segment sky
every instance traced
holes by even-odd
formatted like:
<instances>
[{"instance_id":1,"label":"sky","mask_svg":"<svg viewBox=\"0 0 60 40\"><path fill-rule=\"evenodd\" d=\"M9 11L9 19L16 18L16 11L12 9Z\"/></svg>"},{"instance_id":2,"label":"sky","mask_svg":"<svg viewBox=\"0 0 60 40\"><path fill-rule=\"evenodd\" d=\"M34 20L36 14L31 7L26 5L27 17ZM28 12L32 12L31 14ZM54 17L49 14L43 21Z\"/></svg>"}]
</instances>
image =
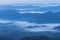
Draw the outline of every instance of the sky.
<instances>
[{"instance_id":1,"label":"sky","mask_svg":"<svg viewBox=\"0 0 60 40\"><path fill-rule=\"evenodd\" d=\"M6 5L19 3L30 4L49 4L47 5L51 4L60 5L60 0L0 0L0 5Z\"/></svg>"}]
</instances>

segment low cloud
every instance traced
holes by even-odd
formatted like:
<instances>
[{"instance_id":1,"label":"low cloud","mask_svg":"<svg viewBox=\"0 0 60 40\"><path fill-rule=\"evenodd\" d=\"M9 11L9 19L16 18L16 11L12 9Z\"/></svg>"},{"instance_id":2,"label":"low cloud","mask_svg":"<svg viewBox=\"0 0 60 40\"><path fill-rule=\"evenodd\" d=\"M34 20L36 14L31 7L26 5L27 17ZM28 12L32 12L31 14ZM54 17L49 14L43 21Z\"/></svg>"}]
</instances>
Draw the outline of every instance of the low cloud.
<instances>
[{"instance_id":1,"label":"low cloud","mask_svg":"<svg viewBox=\"0 0 60 40\"><path fill-rule=\"evenodd\" d=\"M56 23L52 24L53 23L47 24L42 24L32 23L25 21L19 21L7 20L0 20L0 23L5 23L3 24L10 23L12 22L12 26L13 25L19 26L18 27L30 32L36 32L49 31L54 32L58 32L58 31L54 29L56 27L60 25L60 24L54 24ZM27 28L30 27L31 26L31 28ZM33 27L34 26L36 27ZM44 26L46 27L43 27Z\"/></svg>"}]
</instances>

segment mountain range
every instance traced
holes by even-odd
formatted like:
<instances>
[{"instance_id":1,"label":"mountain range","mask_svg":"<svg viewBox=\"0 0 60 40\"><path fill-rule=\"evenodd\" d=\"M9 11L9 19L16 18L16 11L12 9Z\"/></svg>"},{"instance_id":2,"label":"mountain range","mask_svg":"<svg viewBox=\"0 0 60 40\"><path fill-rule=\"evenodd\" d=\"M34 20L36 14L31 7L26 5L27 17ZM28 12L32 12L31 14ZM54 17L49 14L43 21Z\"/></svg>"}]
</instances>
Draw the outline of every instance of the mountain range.
<instances>
[{"instance_id":1,"label":"mountain range","mask_svg":"<svg viewBox=\"0 0 60 40\"><path fill-rule=\"evenodd\" d=\"M60 12L55 12L57 13L50 11L46 12L42 14L38 13L33 13L35 14L29 13L22 14L17 11L19 10L12 9L8 9L6 10L0 11L0 19L5 19L9 20L7 19L11 20L15 20L26 21L38 23L60 23L60 17L59 19L60 15Z\"/></svg>"},{"instance_id":2,"label":"mountain range","mask_svg":"<svg viewBox=\"0 0 60 40\"><path fill-rule=\"evenodd\" d=\"M22 11L39 11L37 12L42 11L48 11L59 12L60 10L60 6L56 5L51 6L53 5L35 5L31 4L29 5L25 5L19 4L21 5L0 5L0 10L9 9L16 9Z\"/></svg>"},{"instance_id":3,"label":"mountain range","mask_svg":"<svg viewBox=\"0 0 60 40\"><path fill-rule=\"evenodd\" d=\"M23 23L21 22L19 26L16 25L19 23L19 21L26 21L29 22L29 24L27 23L28 26L30 27L25 27L30 29L32 28L33 29L33 28L41 27L36 25L36 26L29 26L29 24L31 25L31 23L36 23L36 24L46 24L47 23L48 24L48 23L57 23L60 24L60 6L47 6L47 7L34 6L33 5L31 6L31 5L25 5L25 6L11 6L11 5L7 5L7 6L0 6L0 18L1 20L13 20L13 22L10 22L10 23L4 23L4 21L2 23L0 23L0 40L21 40L21 38L31 37L30 36L34 38L36 38L34 36L37 36L36 40L38 38L40 38L40 36L42 36L41 38L44 38L45 36L47 36L47 39L49 37L49 38L54 38L54 39L57 38L60 39L60 32L51 32L51 31L44 31L44 32L30 32L30 31L26 31L26 30L24 30L23 26L26 26L24 25L25 23ZM22 11L23 12L24 11L28 12L28 9L29 11L38 11L39 12L41 11L44 12L44 13L20 13ZM60 26L57 26L57 27L53 28L55 30L55 29L57 30L60 31ZM47 27L48 26L42 25L42 27ZM24 10L17 10L17 9L24 9ZM18 23L15 22L15 21L18 21ZM21 25L23 25L22 28ZM45 13L44 11L46 11ZM29 8L27 9L27 8ZM31 10L31 9L33 9ZM33 24L32 25L33 25ZM35 25L35 24L34 24ZM50 28L50 27L49 27ZM44 36L43 36L44 35ZM56 40L57 40L57 39Z\"/></svg>"}]
</instances>

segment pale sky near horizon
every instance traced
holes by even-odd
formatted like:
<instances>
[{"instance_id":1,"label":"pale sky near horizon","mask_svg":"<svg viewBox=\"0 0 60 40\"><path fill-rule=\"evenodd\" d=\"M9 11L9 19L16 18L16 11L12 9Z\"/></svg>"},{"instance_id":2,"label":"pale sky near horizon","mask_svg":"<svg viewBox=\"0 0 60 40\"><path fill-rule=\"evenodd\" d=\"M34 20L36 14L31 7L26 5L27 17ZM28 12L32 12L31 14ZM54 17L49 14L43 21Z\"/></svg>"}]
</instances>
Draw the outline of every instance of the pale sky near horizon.
<instances>
[{"instance_id":1,"label":"pale sky near horizon","mask_svg":"<svg viewBox=\"0 0 60 40\"><path fill-rule=\"evenodd\" d=\"M60 5L60 0L0 0L0 5L5 5L18 3L25 3L28 4L26 3L31 4L53 4Z\"/></svg>"}]
</instances>

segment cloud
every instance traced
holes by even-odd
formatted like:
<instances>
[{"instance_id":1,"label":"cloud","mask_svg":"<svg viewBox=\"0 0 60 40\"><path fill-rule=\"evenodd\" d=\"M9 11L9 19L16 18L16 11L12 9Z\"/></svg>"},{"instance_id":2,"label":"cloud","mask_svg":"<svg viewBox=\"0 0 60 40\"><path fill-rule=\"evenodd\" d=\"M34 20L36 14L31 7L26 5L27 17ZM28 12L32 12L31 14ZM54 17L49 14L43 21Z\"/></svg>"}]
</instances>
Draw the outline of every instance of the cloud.
<instances>
[{"instance_id":1,"label":"cloud","mask_svg":"<svg viewBox=\"0 0 60 40\"><path fill-rule=\"evenodd\" d=\"M0 23L10 23L12 21L6 20L0 20Z\"/></svg>"},{"instance_id":2,"label":"cloud","mask_svg":"<svg viewBox=\"0 0 60 40\"><path fill-rule=\"evenodd\" d=\"M30 32L40 32L45 31L56 32L60 32L60 31L53 29L56 27L60 25L60 24L51 24L53 23L47 24L42 24L32 23L25 21L18 21L17 20L16 25L20 26L20 28L22 28L27 31ZM31 28L28 27L32 26L31 27ZM35 26L37 27L32 27ZM44 26L46 27L43 27Z\"/></svg>"},{"instance_id":3,"label":"cloud","mask_svg":"<svg viewBox=\"0 0 60 40\"><path fill-rule=\"evenodd\" d=\"M46 12L38 12L34 11L30 11L28 12L18 12L21 14L31 13L34 14L36 13L37 15L37 13L42 14Z\"/></svg>"},{"instance_id":4,"label":"cloud","mask_svg":"<svg viewBox=\"0 0 60 40\"><path fill-rule=\"evenodd\" d=\"M30 4L32 3L33 4L56 4L60 5L60 0L0 0L0 4L10 4L21 3L25 3L28 4L26 3Z\"/></svg>"},{"instance_id":5,"label":"cloud","mask_svg":"<svg viewBox=\"0 0 60 40\"><path fill-rule=\"evenodd\" d=\"M14 20L0 20L0 25L2 22L3 24L7 24L8 23L10 27L10 24L17 26L18 28L22 28L24 30L29 32L42 32L42 31L50 31L50 32L60 32L59 30L56 30L53 28L58 27L60 24L56 24L54 23L53 25L51 22L50 24L37 24L37 23L31 23L26 21L14 21ZM31 28L29 28L31 26ZM44 25L45 27L43 27ZM9 23L11 23L9 24ZM4 25L3 25L4 26Z\"/></svg>"}]
</instances>

